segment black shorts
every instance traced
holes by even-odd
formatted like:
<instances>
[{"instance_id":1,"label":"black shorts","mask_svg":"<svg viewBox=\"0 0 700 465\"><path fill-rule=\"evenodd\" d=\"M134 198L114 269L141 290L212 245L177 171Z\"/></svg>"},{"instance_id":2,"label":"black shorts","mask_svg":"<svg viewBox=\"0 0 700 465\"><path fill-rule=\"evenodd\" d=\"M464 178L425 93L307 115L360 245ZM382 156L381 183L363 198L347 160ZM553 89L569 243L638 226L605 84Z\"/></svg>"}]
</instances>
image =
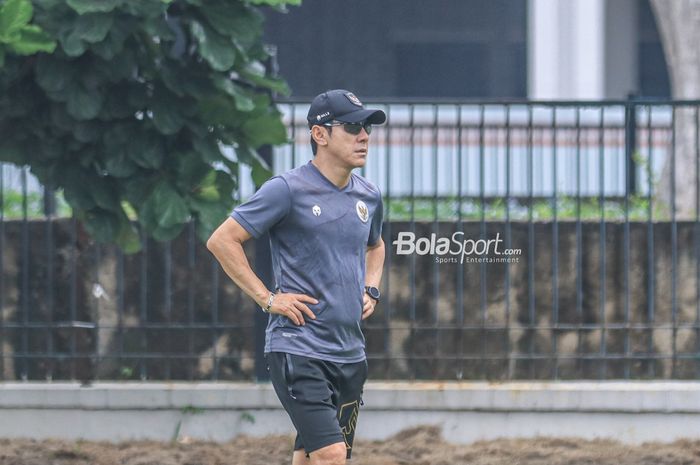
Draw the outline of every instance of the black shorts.
<instances>
[{"instance_id":1,"label":"black shorts","mask_svg":"<svg viewBox=\"0 0 700 465\"><path fill-rule=\"evenodd\" d=\"M360 407L362 400L363 386L367 378L368 369L366 361L343 364L279 352L271 352L266 355L271 380L276 393L297 431L294 450L304 449L307 455L312 452L335 443L344 442L347 449L347 458L351 457L352 446Z\"/></svg>"}]
</instances>

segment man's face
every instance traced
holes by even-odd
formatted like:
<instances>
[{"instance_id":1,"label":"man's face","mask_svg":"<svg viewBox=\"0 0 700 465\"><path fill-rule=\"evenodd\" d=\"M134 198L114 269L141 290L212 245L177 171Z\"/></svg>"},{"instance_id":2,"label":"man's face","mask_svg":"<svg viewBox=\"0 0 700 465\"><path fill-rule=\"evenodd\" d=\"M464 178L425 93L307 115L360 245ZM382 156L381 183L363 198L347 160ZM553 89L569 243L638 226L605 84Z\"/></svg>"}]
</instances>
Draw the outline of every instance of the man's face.
<instances>
[{"instance_id":1,"label":"man's face","mask_svg":"<svg viewBox=\"0 0 700 465\"><path fill-rule=\"evenodd\" d=\"M335 158L349 169L359 168L365 166L368 149L369 136L363 127L358 134L352 134L346 131L343 125L333 126L327 137L328 144L327 149ZM331 128L323 127L327 131Z\"/></svg>"}]
</instances>

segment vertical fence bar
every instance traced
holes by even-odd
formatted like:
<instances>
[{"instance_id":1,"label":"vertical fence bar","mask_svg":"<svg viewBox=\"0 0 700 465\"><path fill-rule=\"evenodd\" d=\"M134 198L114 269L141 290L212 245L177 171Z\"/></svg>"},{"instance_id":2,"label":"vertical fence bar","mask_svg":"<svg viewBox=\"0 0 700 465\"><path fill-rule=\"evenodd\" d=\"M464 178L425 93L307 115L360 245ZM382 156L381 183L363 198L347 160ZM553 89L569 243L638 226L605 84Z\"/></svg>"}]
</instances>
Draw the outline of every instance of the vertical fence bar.
<instances>
[{"instance_id":1,"label":"vertical fence bar","mask_svg":"<svg viewBox=\"0 0 700 465\"><path fill-rule=\"evenodd\" d=\"M583 314L583 280L582 259L583 255L582 236L581 205L581 134L582 130L581 125L581 108L577 107L575 116L576 136L576 257L575 261L576 273L576 315L577 331L576 366L578 377L582 376L583 367L582 358L582 332L581 327L584 323Z\"/></svg>"},{"instance_id":2,"label":"vertical fence bar","mask_svg":"<svg viewBox=\"0 0 700 465\"><path fill-rule=\"evenodd\" d=\"M5 381L5 362L4 343L5 339L4 326L4 313L1 309L5 309L5 279L4 275L5 263L5 256L4 252L5 248L5 199L4 186L5 164L0 162L0 381Z\"/></svg>"},{"instance_id":3,"label":"vertical fence bar","mask_svg":"<svg viewBox=\"0 0 700 465\"><path fill-rule=\"evenodd\" d=\"M672 104L671 111L671 181L670 185L671 191L671 283L672 333L672 354L671 375L674 379L677 374L677 281L677 237L676 200L676 115L677 107ZM685 107L680 107L681 112Z\"/></svg>"},{"instance_id":4,"label":"vertical fence bar","mask_svg":"<svg viewBox=\"0 0 700 465\"><path fill-rule=\"evenodd\" d=\"M76 353L77 347L76 332L77 310L77 231L78 223L74 213L73 215L70 228L70 244L71 249L70 256L70 279L69 302L69 308L71 325L70 329L71 333L70 340L70 376L72 380L76 380Z\"/></svg>"},{"instance_id":5,"label":"vertical fence bar","mask_svg":"<svg viewBox=\"0 0 700 465\"><path fill-rule=\"evenodd\" d=\"M624 200L624 236L623 240L624 256L623 274L624 300L624 376L625 380L630 378L630 298L629 279L630 257L630 223L629 219L630 195L634 195L636 191L636 174L633 159L636 149L636 105L628 98L625 110L625 160L626 186ZM631 175L635 178L630 179Z\"/></svg>"},{"instance_id":6,"label":"vertical fence bar","mask_svg":"<svg viewBox=\"0 0 700 465\"><path fill-rule=\"evenodd\" d=\"M438 193L439 161L438 155L439 139L439 106L433 103L433 120L432 124L433 130L433 145L432 149L433 175L433 221L432 230L436 237L438 237L439 231ZM434 259L432 264L433 278L433 293L434 315L434 340L435 346L434 361L440 358L441 351L440 346L440 331L439 326L440 322L439 311L440 282L439 265ZM433 362L434 371L439 364Z\"/></svg>"},{"instance_id":7,"label":"vertical fence bar","mask_svg":"<svg viewBox=\"0 0 700 465\"><path fill-rule=\"evenodd\" d=\"M486 210L485 193L485 170L484 166L485 158L485 106L480 103L479 108L479 188L480 210L480 239L484 241L486 234L485 211ZM487 319L486 271L484 263L480 263L480 298L481 320L480 324L481 328L481 357L482 373L485 379L488 377L486 361L487 341L488 332L486 327Z\"/></svg>"},{"instance_id":8,"label":"vertical fence bar","mask_svg":"<svg viewBox=\"0 0 700 465\"><path fill-rule=\"evenodd\" d=\"M218 380L219 361L219 357L217 352L218 348L219 318L219 298L220 268L218 262L211 256L212 286L212 305L211 309L212 313L212 357L213 367L211 375L211 379L214 381Z\"/></svg>"},{"instance_id":9,"label":"vertical fence bar","mask_svg":"<svg viewBox=\"0 0 700 465\"><path fill-rule=\"evenodd\" d=\"M459 345L458 349L459 367L456 373L456 379L461 380L464 375L464 266L458 266L456 276L457 304L458 309ZM463 183L462 174L463 140L462 135L462 105L456 105L457 113L457 213L457 231L464 233L464 226L462 216L462 181Z\"/></svg>"},{"instance_id":10,"label":"vertical fence bar","mask_svg":"<svg viewBox=\"0 0 700 465\"><path fill-rule=\"evenodd\" d=\"M170 356L173 351L171 348L170 328L172 323L172 241L167 241L163 244L164 260L164 300L165 322L164 332L165 348L165 379L171 380L171 358Z\"/></svg>"},{"instance_id":11,"label":"vertical fence bar","mask_svg":"<svg viewBox=\"0 0 700 465\"><path fill-rule=\"evenodd\" d=\"M694 109L695 141L695 208L694 235L695 276L696 286L696 303L695 334L696 340L695 357L696 361L695 368L695 373L696 377L700 377L700 108L696 105Z\"/></svg>"},{"instance_id":12,"label":"vertical fence bar","mask_svg":"<svg viewBox=\"0 0 700 465\"><path fill-rule=\"evenodd\" d=\"M149 324L148 317L148 264L149 242L145 230L140 227L142 245L140 265L140 302L139 309L140 313L141 337L141 342L139 359L140 371L140 378L143 382L148 379L147 359L148 351Z\"/></svg>"},{"instance_id":13,"label":"vertical fence bar","mask_svg":"<svg viewBox=\"0 0 700 465\"><path fill-rule=\"evenodd\" d=\"M625 104L625 169L626 177L625 188L626 196L634 195L637 191L636 161L635 160L637 131L636 122L637 105L635 102L632 94L630 94Z\"/></svg>"},{"instance_id":14,"label":"vertical fence bar","mask_svg":"<svg viewBox=\"0 0 700 465\"><path fill-rule=\"evenodd\" d=\"M46 360L46 372L45 376L48 381L53 380L53 372L55 360L54 353L53 331L55 322L54 307L54 250L53 227L53 213L56 208L45 208L46 236L46 256L45 261L47 269L46 278L46 300L48 324L46 330L46 339L48 360ZM45 193L45 199L54 197Z\"/></svg>"},{"instance_id":15,"label":"vertical fence bar","mask_svg":"<svg viewBox=\"0 0 700 465\"><path fill-rule=\"evenodd\" d=\"M117 285L117 360L120 367L119 376L125 378L131 378L133 374L131 364L131 359L126 360L124 356L125 349L124 344L124 321L125 299L124 270L124 251L118 246L116 250L117 258L117 271L116 273Z\"/></svg>"},{"instance_id":16,"label":"vertical fence bar","mask_svg":"<svg viewBox=\"0 0 700 465\"><path fill-rule=\"evenodd\" d=\"M22 218L21 261L22 265L21 270L21 294L20 305L23 325L21 341L22 360L21 371L21 377L24 382L28 379L29 341L29 332L30 312L29 299L30 295L29 286L29 271L30 267L29 258L29 238L27 178L26 167L22 167L21 172L22 212Z\"/></svg>"},{"instance_id":17,"label":"vertical fence bar","mask_svg":"<svg viewBox=\"0 0 700 465\"><path fill-rule=\"evenodd\" d=\"M505 104L506 118L506 173L505 212L506 229L505 230L505 248L509 250L511 246L510 199L511 163L511 105ZM510 338L510 320L511 316L510 299L511 284L510 269L510 263L506 261L505 266L504 286L505 288L505 321L506 325L504 342L507 360L507 379L512 379L513 375L513 365L518 361L512 359L511 355Z\"/></svg>"},{"instance_id":18,"label":"vertical fence bar","mask_svg":"<svg viewBox=\"0 0 700 465\"><path fill-rule=\"evenodd\" d=\"M599 244L600 270L599 277L600 291L599 295L600 303L599 312L600 328L601 332L600 341L600 357L601 359L599 375L599 379L605 379L607 370L606 343L606 316L605 312L606 294L605 277L606 279L606 235L605 212L605 129L604 123L605 117L605 107L601 107L600 111L599 130L599 208L600 212L599 229Z\"/></svg>"},{"instance_id":19,"label":"vertical fence bar","mask_svg":"<svg viewBox=\"0 0 700 465\"><path fill-rule=\"evenodd\" d=\"M195 290L193 284L195 282L196 264L196 236L195 223L191 220L188 224L187 259L187 271L188 277L187 300L187 320L190 328L187 332L188 338L188 355L193 355L195 352L193 333L193 328L195 321ZM188 359L188 379L194 380L194 363Z\"/></svg>"},{"instance_id":20,"label":"vertical fence bar","mask_svg":"<svg viewBox=\"0 0 700 465\"><path fill-rule=\"evenodd\" d=\"M648 111L647 131L648 143L649 157L647 178L648 184L648 194L647 201L648 205L647 238L647 262L648 266L647 275L647 321L648 333L647 348L648 376L652 378L655 376L655 360L653 357L653 334L655 315L655 258L653 212L653 177L654 156L652 130L652 114L653 108L650 104Z\"/></svg>"},{"instance_id":21,"label":"vertical fence bar","mask_svg":"<svg viewBox=\"0 0 700 465\"><path fill-rule=\"evenodd\" d=\"M527 109L527 179L528 201L528 271L527 275L528 297L528 338L529 344L528 351L531 359L530 364L530 378L535 379L536 373L534 360L536 315L535 312L535 287L534 283L535 267L535 238L533 210L534 194L534 185L533 178L534 174L533 153L533 111L532 104L528 104Z\"/></svg>"},{"instance_id":22,"label":"vertical fence bar","mask_svg":"<svg viewBox=\"0 0 700 465\"><path fill-rule=\"evenodd\" d=\"M411 367L411 379L415 379L416 375L414 355L414 347L416 340L415 320L416 318L416 292L415 288L416 282L416 254L410 254L410 276L411 296L409 312L410 336L409 363ZM410 197L411 195L410 218L411 230L414 235L416 230L415 217L415 165L416 161L415 152L415 105L410 105L409 121L410 135Z\"/></svg>"},{"instance_id":23,"label":"vertical fence bar","mask_svg":"<svg viewBox=\"0 0 700 465\"><path fill-rule=\"evenodd\" d=\"M552 312L551 316L552 320L552 350L554 358L552 368L552 375L554 379L558 379L558 368L559 364L558 355L558 341L559 319L558 309L559 297L558 280L559 276L558 263L558 249L559 239L558 216L558 196L557 185L558 181L557 177L558 165L558 130L557 111L558 107L554 105L552 118L553 116L552 140L553 144L552 155L552 204Z\"/></svg>"},{"instance_id":24,"label":"vertical fence bar","mask_svg":"<svg viewBox=\"0 0 700 465\"><path fill-rule=\"evenodd\" d=\"M391 209L392 202L391 179L392 166L391 162L392 156L392 145L391 141L392 125L390 124L385 127L385 155L386 177L385 200L384 205L385 219L383 231L385 245L386 244L390 249L389 253L385 254L384 273L385 278L383 280L386 299L383 300L384 312L384 336L385 362L386 368L384 372L388 378L391 378L393 365L392 363L391 336L392 330L391 326L392 316L391 293L391 280L389 279L393 254L391 251L392 226ZM391 121L391 106L387 106L386 111L387 121Z\"/></svg>"},{"instance_id":25,"label":"vertical fence bar","mask_svg":"<svg viewBox=\"0 0 700 465\"><path fill-rule=\"evenodd\" d=\"M90 358L91 364L94 369L85 376L93 378L86 378L85 381L89 382L94 379L98 379L98 375L101 361L100 344L100 333L101 329L100 324L100 301L103 297L101 293L99 292L95 295L93 287L93 294L95 298L95 302L94 311L89 320L94 323L94 347ZM94 263L95 275L95 281L98 286L101 286L100 276L101 248L100 244L96 242L95 247Z\"/></svg>"}]
</instances>

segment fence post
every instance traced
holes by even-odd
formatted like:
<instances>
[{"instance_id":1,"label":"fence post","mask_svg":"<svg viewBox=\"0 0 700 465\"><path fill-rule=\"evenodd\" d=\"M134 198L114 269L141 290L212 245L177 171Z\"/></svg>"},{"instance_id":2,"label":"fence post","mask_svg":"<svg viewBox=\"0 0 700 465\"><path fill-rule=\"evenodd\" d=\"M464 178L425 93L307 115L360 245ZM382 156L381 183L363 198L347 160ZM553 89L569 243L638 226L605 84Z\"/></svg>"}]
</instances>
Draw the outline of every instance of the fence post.
<instances>
[{"instance_id":1,"label":"fence post","mask_svg":"<svg viewBox=\"0 0 700 465\"><path fill-rule=\"evenodd\" d=\"M627 162L626 165L627 169L626 176L625 193L626 197L633 195L637 192L636 166L635 158L636 146L636 104L634 94L629 93L625 106L625 154Z\"/></svg>"},{"instance_id":2,"label":"fence post","mask_svg":"<svg viewBox=\"0 0 700 465\"><path fill-rule=\"evenodd\" d=\"M46 218L50 218L56 214L56 192L51 184L47 184L44 188L43 205L44 214Z\"/></svg>"}]
</instances>

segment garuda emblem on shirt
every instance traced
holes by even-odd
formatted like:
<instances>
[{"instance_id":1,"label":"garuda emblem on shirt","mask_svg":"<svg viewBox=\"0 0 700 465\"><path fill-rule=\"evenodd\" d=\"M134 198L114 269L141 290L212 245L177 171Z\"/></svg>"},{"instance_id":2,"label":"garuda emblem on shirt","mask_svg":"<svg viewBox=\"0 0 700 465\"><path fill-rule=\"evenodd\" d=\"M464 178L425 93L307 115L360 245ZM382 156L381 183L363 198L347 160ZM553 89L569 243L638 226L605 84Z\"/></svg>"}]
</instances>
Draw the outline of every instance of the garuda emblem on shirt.
<instances>
[{"instance_id":1,"label":"garuda emblem on shirt","mask_svg":"<svg viewBox=\"0 0 700 465\"><path fill-rule=\"evenodd\" d=\"M369 212L368 208L364 202L360 200L356 204L356 211L358 216L363 223L367 222L369 218Z\"/></svg>"}]
</instances>

